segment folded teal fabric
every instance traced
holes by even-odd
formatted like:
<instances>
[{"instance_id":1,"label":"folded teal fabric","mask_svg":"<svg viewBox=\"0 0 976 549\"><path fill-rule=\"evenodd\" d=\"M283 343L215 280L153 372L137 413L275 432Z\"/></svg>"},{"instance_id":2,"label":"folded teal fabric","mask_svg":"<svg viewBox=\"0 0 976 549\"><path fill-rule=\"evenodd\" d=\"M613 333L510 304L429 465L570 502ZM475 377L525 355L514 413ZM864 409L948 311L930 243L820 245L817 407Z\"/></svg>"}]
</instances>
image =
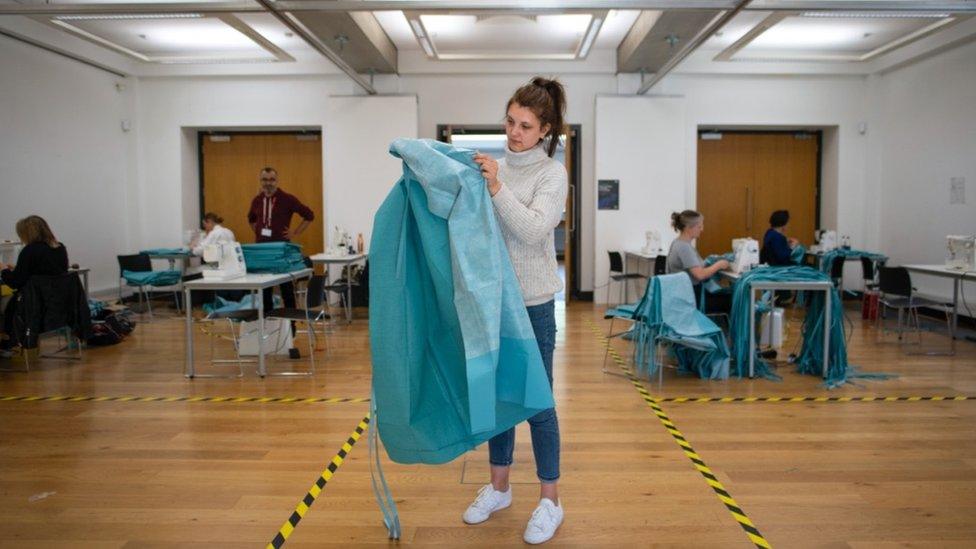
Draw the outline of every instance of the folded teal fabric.
<instances>
[{"instance_id":1,"label":"folded teal fabric","mask_svg":"<svg viewBox=\"0 0 976 549\"><path fill-rule=\"evenodd\" d=\"M508 255L480 169L472 160L472 152L432 140L397 140L393 142L389 152L403 161L403 176L392 189L375 216L370 248L370 338L378 432L391 459L400 463L444 463L555 404L516 277Z\"/></svg>"},{"instance_id":2,"label":"folded teal fabric","mask_svg":"<svg viewBox=\"0 0 976 549\"><path fill-rule=\"evenodd\" d=\"M684 272L667 275L658 275L649 280L647 290L634 315L638 321L635 361L639 370L652 377L660 366L656 359L656 345L662 341L673 343L672 354L676 357L681 371L695 374L704 379L726 379L729 374L729 350L722 330L696 307L693 287L689 276Z\"/></svg>"},{"instance_id":3,"label":"folded teal fabric","mask_svg":"<svg viewBox=\"0 0 976 549\"><path fill-rule=\"evenodd\" d=\"M128 285L139 286L168 286L178 284L181 279L181 272L177 270L144 271L136 272L125 270L122 274Z\"/></svg>"},{"instance_id":4,"label":"folded teal fabric","mask_svg":"<svg viewBox=\"0 0 976 549\"><path fill-rule=\"evenodd\" d=\"M247 271L251 273L272 273L276 274L296 271L306 268L300 245L288 242L266 242L266 243L241 244Z\"/></svg>"},{"instance_id":5,"label":"folded teal fabric","mask_svg":"<svg viewBox=\"0 0 976 549\"><path fill-rule=\"evenodd\" d=\"M161 255L181 255L190 256L190 251L186 248L154 248L140 251L140 253L145 254L152 256Z\"/></svg>"}]
</instances>

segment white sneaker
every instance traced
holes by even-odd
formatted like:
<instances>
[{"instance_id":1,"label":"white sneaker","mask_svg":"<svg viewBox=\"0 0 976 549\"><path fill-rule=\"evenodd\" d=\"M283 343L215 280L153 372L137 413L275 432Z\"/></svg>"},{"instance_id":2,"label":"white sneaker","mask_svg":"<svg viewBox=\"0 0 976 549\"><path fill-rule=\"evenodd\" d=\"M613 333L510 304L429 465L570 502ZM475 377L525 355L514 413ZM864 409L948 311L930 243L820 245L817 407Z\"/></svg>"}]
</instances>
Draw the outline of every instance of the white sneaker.
<instances>
[{"instance_id":1,"label":"white sneaker","mask_svg":"<svg viewBox=\"0 0 976 549\"><path fill-rule=\"evenodd\" d=\"M541 544L551 539L562 522L564 515L562 507L558 504L553 502L547 498L542 498L539 504L534 511L528 523L523 537L524 541L530 544Z\"/></svg>"},{"instance_id":2,"label":"white sneaker","mask_svg":"<svg viewBox=\"0 0 976 549\"><path fill-rule=\"evenodd\" d=\"M486 521L492 513L506 508L510 506L512 502L512 493L511 484L506 492L495 490L491 484L487 484L480 489L475 500L467 509L463 515L463 521L468 524L477 524Z\"/></svg>"}]
</instances>

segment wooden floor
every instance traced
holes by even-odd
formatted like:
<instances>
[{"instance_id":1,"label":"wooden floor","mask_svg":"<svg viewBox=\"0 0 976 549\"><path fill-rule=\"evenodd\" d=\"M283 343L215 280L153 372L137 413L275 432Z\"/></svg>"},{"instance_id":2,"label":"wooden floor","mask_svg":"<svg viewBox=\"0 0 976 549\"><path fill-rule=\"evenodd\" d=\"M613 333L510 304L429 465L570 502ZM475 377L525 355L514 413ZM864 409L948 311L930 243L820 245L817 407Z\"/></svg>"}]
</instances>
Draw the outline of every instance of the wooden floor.
<instances>
[{"instance_id":1,"label":"wooden floor","mask_svg":"<svg viewBox=\"0 0 976 549\"><path fill-rule=\"evenodd\" d=\"M274 536L368 410L366 403L139 402L0 401L0 547L263 547ZM773 547L976 547L976 400L887 402L662 402L661 407ZM555 389L562 434L562 498L566 520L551 546L618 546L749 547L752 542L628 379L600 373L604 350L591 326L607 329L599 309L587 303L558 308L559 330L555 361ZM350 326L336 326L313 379L257 378L252 371L242 380L183 379L183 323L176 317L139 325L133 337L117 347L89 350L82 364L48 361L30 374L0 374L1 395L368 397L370 380L367 323L361 316ZM514 505L480 526L464 526L459 517L488 475L484 448L444 466L404 466L386 462L385 470L400 510L403 546L516 546L537 499L531 445L524 425L517 434ZM705 381L666 374L663 389L644 383L655 396L927 396L976 395L976 344L959 341L957 357L908 356L911 346L876 342L876 332L856 319L849 356L864 372L892 372L900 377L884 381L862 381L828 392L817 379L793 374L785 363L778 368L784 381L753 380ZM365 437L360 440L286 542L285 547L389 545L371 492ZM927 333L926 346L947 346L946 338ZM613 346L626 357L626 343L617 340ZM796 343L795 322L788 345Z\"/></svg>"}]
</instances>

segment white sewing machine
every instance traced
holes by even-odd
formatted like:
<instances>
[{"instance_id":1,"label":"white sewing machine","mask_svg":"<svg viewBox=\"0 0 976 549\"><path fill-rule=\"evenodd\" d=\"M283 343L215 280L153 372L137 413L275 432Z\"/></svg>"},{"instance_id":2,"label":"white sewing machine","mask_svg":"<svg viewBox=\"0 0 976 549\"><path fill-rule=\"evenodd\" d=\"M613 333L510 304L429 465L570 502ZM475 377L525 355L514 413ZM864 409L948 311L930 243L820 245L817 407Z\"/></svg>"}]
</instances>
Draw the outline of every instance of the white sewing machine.
<instances>
[{"instance_id":1,"label":"white sewing machine","mask_svg":"<svg viewBox=\"0 0 976 549\"><path fill-rule=\"evenodd\" d=\"M660 255L663 251L661 244L661 237L659 232L655 230L649 230L645 232L646 240L645 246L642 248L641 252L646 255Z\"/></svg>"},{"instance_id":2,"label":"white sewing machine","mask_svg":"<svg viewBox=\"0 0 976 549\"><path fill-rule=\"evenodd\" d=\"M749 271L753 267L759 264L759 244L755 239L749 238L738 238L732 240L732 247L734 255L734 259L731 266L731 270L736 273L741 273Z\"/></svg>"},{"instance_id":3,"label":"white sewing machine","mask_svg":"<svg viewBox=\"0 0 976 549\"><path fill-rule=\"evenodd\" d=\"M946 248L945 265L947 268L965 271L976 271L976 236L972 235L946 235Z\"/></svg>"},{"instance_id":4,"label":"white sewing machine","mask_svg":"<svg viewBox=\"0 0 976 549\"><path fill-rule=\"evenodd\" d=\"M816 249L811 251L825 253L833 250L838 247L838 241L837 232L834 230L820 230L815 231Z\"/></svg>"},{"instance_id":5,"label":"white sewing machine","mask_svg":"<svg viewBox=\"0 0 976 549\"><path fill-rule=\"evenodd\" d=\"M226 280L241 277L246 274L246 267L242 250L238 242L213 244L205 246L203 252L203 260L205 264L202 272L204 279L213 279Z\"/></svg>"}]
</instances>

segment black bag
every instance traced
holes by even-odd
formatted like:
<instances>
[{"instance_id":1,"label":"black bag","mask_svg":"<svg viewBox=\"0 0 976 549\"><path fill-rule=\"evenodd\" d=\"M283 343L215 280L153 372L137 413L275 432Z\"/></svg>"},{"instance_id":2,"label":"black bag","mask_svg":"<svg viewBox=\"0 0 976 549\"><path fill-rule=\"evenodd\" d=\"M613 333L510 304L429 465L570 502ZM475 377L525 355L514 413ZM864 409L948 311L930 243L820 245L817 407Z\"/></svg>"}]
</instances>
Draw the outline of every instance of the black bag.
<instances>
[{"instance_id":1,"label":"black bag","mask_svg":"<svg viewBox=\"0 0 976 549\"><path fill-rule=\"evenodd\" d=\"M87 340L88 345L93 346L106 346L118 344L122 341L122 336L113 330L107 322L97 322L92 324L92 334Z\"/></svg>"},{"instance_id":2,"label":"black bag","mask_svg":"<svg viewBox=\"0 0 976 549\"><path fill-rule=\"evenodd\" d=\"M132 333L135 327L135 322L131 317L131 313L125 311L114 313L105 317L104 321L115 333L122 337L124 337Z\"/></svg>"}]
</instances>

